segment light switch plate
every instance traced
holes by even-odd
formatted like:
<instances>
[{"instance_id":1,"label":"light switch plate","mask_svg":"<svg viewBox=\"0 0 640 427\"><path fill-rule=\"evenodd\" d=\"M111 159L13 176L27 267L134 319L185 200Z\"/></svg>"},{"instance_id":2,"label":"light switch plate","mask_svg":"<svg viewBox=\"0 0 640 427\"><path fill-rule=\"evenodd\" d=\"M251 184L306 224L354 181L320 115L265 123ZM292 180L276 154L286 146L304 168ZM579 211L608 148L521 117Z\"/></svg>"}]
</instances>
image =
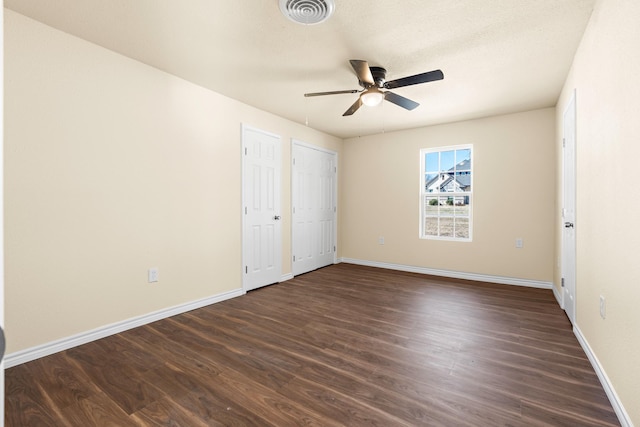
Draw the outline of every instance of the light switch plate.
<instances>
[{"instance_id":1,"label":"light switch plate","mask_svg":"<svg viewBox=\"0 0 640 427\"><path fill-rule=\"evenodd\" d=\"M153 283L158 282L159 278L159 270L157 267L153 267L148 270L148 281L149 283Z\"/></svg>"}]
</instances>

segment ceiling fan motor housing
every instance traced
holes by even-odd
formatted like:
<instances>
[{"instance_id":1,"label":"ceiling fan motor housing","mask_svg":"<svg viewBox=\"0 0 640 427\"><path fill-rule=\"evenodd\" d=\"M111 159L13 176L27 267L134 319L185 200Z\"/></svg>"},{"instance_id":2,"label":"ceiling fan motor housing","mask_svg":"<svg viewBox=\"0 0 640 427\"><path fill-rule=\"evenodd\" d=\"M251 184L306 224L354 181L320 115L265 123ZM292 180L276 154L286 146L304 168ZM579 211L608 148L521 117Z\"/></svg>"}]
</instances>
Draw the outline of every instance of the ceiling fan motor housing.
<instances>
[{"instance_id":1,"label":"ceiling fan motor housing","mask_svg":"<svg viewBox=\"0 0 640 427\"><path fill-rule=\"evenodd\" d=\"M370 70L373 77L375 83L377 87L382 88L384 84L386 76L387 70L381 67L370 67Z\"/></svg>"}]
</instances>

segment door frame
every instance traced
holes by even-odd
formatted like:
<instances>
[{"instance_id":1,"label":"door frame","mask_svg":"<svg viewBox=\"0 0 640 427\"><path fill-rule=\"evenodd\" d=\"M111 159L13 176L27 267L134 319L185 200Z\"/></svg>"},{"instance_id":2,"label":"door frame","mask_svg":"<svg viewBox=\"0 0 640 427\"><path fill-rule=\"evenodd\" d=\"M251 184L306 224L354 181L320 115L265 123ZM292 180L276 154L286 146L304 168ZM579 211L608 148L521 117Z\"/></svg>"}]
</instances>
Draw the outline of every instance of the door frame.
<instances>
[{"instance_id":1,"label":"door frame","mask_svg":"<svg viewBox=\"0 0 640 427\"><path fill-rule=\"evenodd\" d=\"M248 235L247 218L245 211L247 198L246 191L246 170L245 166L246 161L245 156L246 139L245 137L246 131L252 131L271 137L278 139L280 146L279 148L280 156L282 156L282 139L280 135L255 127L242 123L241 126L241 148L240 152L241 160L241 201L240 212L242 220L241 253L241 265L240 267L242 279L242 289L244 293L255 288L249 289L247 276L245 268L248 264L248 248L245 244L245 240ZM280 253L276 254L277 259L275 264L278 272L278 281L280 281L282 274L282 232L276 234L276 238L280 240ZM278 171L280 186L280 193L282 193L282 158L280 157L278 164ZM280 197L280 204L279 211L282 212L282 197ZM280 231L282 230L282 226L280 226Z\"/></svg>"},{"instance_id":2,"label":"door frame","mask_svg":"<svg viewBox=\"0 0 640 427\"><path fill-rule=\"evenodd\" d=\"M293 257L295 252L294 247L295 238L294 233L294 202L293 198L294 196L293 187L294 177L293 158L294 146L299 146L311 149L332 155L335 157L335 166L336 168L334 184L335 206L334 219L333 240L335 244L335 250L333 256L333 261L334 265L338 262L337 258L338 248L338 215L339 203L338 190L339 168L339 156L338 152L312 144L293 138L291 138L291 145L290 149L291 155L290 182L291 193L290 191L291 198L290 202L291 210L290 232L291 238L291 256L290 258L292 275L296 275L293 271Z\"/></svg>"},{"instance_id":3,"label":"door frame","mask_svg":"<svg viewBox=\"0 0 640 427\"><path fill-rule=\"evenodd\" d=\"M577 136L577 118L576 91L574 88L562 116L562 198L561 233L561 250L562 306L572 324L575 324L576 318L577 282L576 253L576 227L577 221L576 198L577 176L576 164ZM573 194L573 218L570 218L574 235L573 240L573 245L568 245L565 228L565 217L567 202L567 187ZM573 139L573 157L567 158L566 142L567 130L570 126L572 127ZM566 165L569 160L573 163L573 176L569 177ZM566 295L566 286L572 287L573 300L567 300ZM571 277L573 280L565 281L565 277Z\"/></svg>"},{"instance_id":4,"label":"door frame","mask_svg":"<svg viewBox=\"0 0 640 427\"><path fill-rule=\"evenodd\" d=\"M0 103L0 108L0 328L4 329L4 255L4 207L3 203L4 199L4 175L3 168L4 162L3 158L4 148L4 103ZM5 365L3 353L0 362L0 427L4 427L5 390L4 371ZM0 58L4 58L4 8L0 8ZM4 66L0 66L0 99L4 100ZM6 340L4 349L6 353Z\"/></svg>"}]
</instances>

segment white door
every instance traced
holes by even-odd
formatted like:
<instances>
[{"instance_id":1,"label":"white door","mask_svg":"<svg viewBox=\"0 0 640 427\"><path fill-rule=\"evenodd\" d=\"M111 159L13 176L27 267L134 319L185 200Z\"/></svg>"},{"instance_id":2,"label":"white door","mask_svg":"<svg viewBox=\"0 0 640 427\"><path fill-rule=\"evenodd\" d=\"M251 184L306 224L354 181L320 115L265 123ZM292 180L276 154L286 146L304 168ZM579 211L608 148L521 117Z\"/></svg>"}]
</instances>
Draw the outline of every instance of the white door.
<instances>
[{"instance_id":1,"label":"white door","mask_svg":"<svg viewBox=\"0 0 640 427\"><path fill-rule=\"evenodd\" d=\"M319 241L316 268L326 266L334 263L336 251L336 218L337 214L336 191L337 184L336 180L337 172L336 157L335 153L320 152L319 159L318 179L320 187L317 209L318 233Z\"/></svg>"},{"instance_id":2,"label":"white door","mask_svg":"<svg viewBox=\"0 0 640 427\"><path fill-rule=\"evenodd\" d=\"M575 183L576 177L575 159L576 139L576 102L574 92L563 116L563 192L562 231L562 272L563 292L562 299L563 307L572 324L575 324L576 308L576 225L575 199L576 187Z\"/></svg>"},{"instance_id":3,"label":"white door","mask_svg":"<svg viewBox=\"0 0 640 427\"><path fill-rule=\"evenodd\" d=\"M292 149L292 232L293 274L298 275L334 263L336 250L337 182L337 166L336 153L326 151L294 141Z\"/></svg>"},{"instance_id":4,"label":"white door","mask_svg":"<svg viewBox=\"0 0 640 427\"><path fill-rule=\"evenodd\" d=\"M314 172L316 168L315 161L312 151L294 143L292 150L292 253L293 257L292 270L293 275L301 274L315 269L314 248L316 244L315 239L315 207L313 202L316 197L316 190Z\"/></svg>"},{"instance_id":5,"label":"white door","mask_svg":"<svg viewBox=\"0 0 640 427\"><path fill-rule=\"evenodd\" d=\"M281 277L282 261L281 208L281 141L279 136L243 126L242 140L243 174L243 289L247 291L263 286L279 282Z\"/></svg>"}]
</instances>

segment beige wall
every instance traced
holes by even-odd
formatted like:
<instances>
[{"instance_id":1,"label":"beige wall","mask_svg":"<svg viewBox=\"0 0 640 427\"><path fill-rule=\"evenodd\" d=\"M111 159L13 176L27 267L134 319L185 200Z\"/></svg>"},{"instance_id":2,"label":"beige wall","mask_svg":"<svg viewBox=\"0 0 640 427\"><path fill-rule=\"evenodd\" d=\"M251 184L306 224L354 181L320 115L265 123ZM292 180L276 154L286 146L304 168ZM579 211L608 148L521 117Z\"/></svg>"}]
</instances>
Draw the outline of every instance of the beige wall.
<instances>
[{"instance_id":1,"label":"beige wall","mask_svg":"<svg viewBox=\"0 0 640 427\"><path fill-rule=\"evenodd\" d=\"M345 140L342 166L341 231L342 257L469 273L549 282L553 280L555 177L554 146L555 110L551 108L528 112ZM473 143L473 198L473 241L468 243L419 239L419 149ZM524 249L515 249L516 238L524 239ZM385 245L378 245L378 236L385 236Z\"/></svg>"},{"instance_id":2,"label":"beige wall","mask_svg":"<svg viewBox=\"0 0 640 427\"><path fill-rule=\"evenodd\" d=\"M342 141L255 109L36 22L5 9L5 187L6 323L8 354L169 307L212 296L241 287L241 122L282 136L283 147L283 274L290 273L290 137L340 152ZM153 285L147 283L147 268L159 267L160 281Z\"/></svg>"},{"instance_id":3,"label":"beige wall","mask_svg":"<svg viewBox=\"0 0 640 427\"><path fill-rule=\"evenodd\" d=\"M557 107L558 133L557 147L560 153L562 116L572 92L576 88L577 122L577 207L576 216L577 264L577 313L576 324L595 354L634 424L640 425L640 313L637 306L640 302L640 228L634 223L640 216L640 196L636 183L640 181L640 169L637 164L640 157L640 31L640 2L633 0L601 0L597 4L576 56ZM599 317L599 295L606 297L607 316L604 320Z\"/></svg>"}]
</instances>

